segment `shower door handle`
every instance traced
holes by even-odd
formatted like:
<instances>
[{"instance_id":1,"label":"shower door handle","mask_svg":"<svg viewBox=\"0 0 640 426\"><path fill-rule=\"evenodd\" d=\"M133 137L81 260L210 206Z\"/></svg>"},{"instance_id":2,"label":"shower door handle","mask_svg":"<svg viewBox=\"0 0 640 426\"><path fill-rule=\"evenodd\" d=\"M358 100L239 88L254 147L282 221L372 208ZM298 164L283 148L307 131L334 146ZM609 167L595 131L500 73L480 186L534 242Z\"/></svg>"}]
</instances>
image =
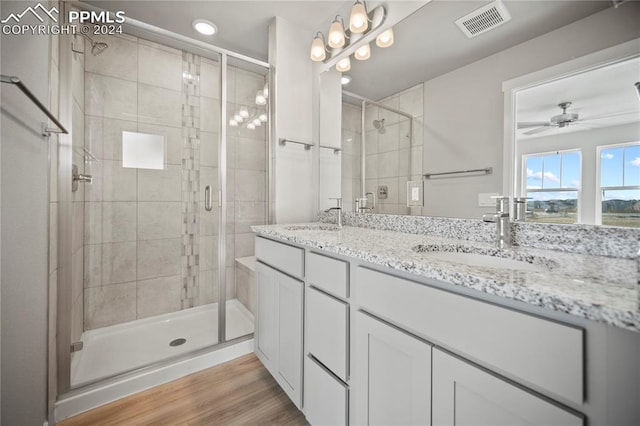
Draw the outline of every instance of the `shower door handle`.
<instances>
[{"instance_id":1,"label":"shower door handle","mask_svg":"<svg viewBox=\"0 0 640 426\"><path fill-rule=\"evenodd\" d=\"M204 203L205 201L205 210L208 211L212 211L213 206L212 201L212 190L211 185L206 185L205 190L205 198Z\"/></svg>"}]
</instances>

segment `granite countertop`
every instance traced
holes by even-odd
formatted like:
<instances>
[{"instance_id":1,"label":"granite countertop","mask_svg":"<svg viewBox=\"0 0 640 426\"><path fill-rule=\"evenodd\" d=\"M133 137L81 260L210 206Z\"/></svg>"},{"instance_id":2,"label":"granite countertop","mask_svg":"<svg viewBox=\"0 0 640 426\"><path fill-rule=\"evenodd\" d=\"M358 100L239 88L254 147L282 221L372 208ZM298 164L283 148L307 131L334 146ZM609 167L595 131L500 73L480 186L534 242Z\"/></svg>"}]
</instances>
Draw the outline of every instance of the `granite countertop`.
<instances>
[{"instance_id":1,"label":"granite countertop","mask_svg":"<svg viewBox=\"0 0 640 426\"><path fill-rule=\"evenodd\" d=\"M500 251L491 243L451 239L430 235L420 235L384 230L345 226L340 231L325 223L252 226L253 231L258 234L361 260L377 265L506 298L604 323L640 333L640 298L638 293L636 260L630 259L568 253L530 248L514 247ZM441 250L457 253L464 252L493 255L527 262L525 270L488 266L484 266L478 261L475 265L448 260ZM427 252L419 252L412 249L420 245ZM440 253L428 252L431 248L437 248Z\"/></svg>"}]
</instances>

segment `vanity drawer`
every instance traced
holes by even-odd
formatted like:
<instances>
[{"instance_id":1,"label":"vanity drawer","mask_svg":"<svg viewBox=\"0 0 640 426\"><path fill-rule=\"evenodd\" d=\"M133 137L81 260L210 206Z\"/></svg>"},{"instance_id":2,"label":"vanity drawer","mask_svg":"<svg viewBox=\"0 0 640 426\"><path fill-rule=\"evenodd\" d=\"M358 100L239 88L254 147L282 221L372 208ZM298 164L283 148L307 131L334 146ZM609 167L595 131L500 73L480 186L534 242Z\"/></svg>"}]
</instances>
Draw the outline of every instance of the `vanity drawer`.
<instances>
[{"instance_id":1,"label":"vanity drawer","mask_svg":"<svg viewBox=\"0 0 640 426\"><path fill-rule=\"evenodd\" d=\"M255 254L257 259L281 271L289 274L295 277L304 278L304 250L299 248L260 237L255 237Z\"/></svg>"},{"instance_id":2,"label":"vanity drawer","mask_svg":"<svg viewBox=\"0 0 640 426\"><path fill-rule=\"evenodd\" d=\"M345 303L338 300L309 286L306 296L307 340L307 351L341 379L346 381L348 373L347 369L348 361L348 324L349 306Z\"/></svg>"},{"instance_id":3,"label":"vanity drawer","mask_svg":"<svg viewBox=\"0 0 640 426\"><path fill-rule=\"evenodd\" d=\"M305 362L305 381L304 404L304 415L311 425L344 425L348 424L348 390L346 386L335 378L314 360L310 357L306 357Z\"/></svg>"},{"instance_id":4,"label":"vanity drawer","mask_svg":"<svg viewBox=\"0 0 640 426\"><path fill-rule=\"evenodd\" d=\"M358 303L362 309L379 316L452 351L508 377L516 379L526 385L541 388L579 404L583 403L584 391L584 356L583 329L562 324L445 291L361 267L357 269L356 296Z\"/></svg>"},{"instance_id":5,"label":"vanity drawer","mask_svg":"<svg viewBox=\"0 0 640 426\"><path fill-rule=\"evenodd\" d=\"M312 285L338 297L345 299L349 297L349 290L348 286L349 276L349 263L341 260L314 253L308 253L306 260L306 273L307 282Z\"/></svg>"}]
</instances>

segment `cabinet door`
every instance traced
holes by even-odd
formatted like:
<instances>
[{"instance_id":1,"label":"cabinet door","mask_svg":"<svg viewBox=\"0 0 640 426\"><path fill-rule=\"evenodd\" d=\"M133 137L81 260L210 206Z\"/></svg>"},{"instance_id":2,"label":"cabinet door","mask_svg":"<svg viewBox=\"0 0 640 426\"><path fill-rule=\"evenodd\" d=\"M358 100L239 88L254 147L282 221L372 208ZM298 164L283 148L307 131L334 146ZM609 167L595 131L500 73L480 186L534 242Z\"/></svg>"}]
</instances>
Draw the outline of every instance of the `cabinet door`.
<instances>
[{"instance_id":1,"label":"cabinet door","mask_svg":"<svg viewBox=\"0 0 640 426\"><path fill-rule=\"evenodd\" d=\"M433 425L472 425L476 426L487 425L495 426L502 425L514 426L521 425L583 425L583 418L559 407L503 380L483 370L439 350L433 349Z\"/></svg>"},{"instance_id":2,"label":"cabinet door","mask_svg":"<svg viewBox=\"0 0 640 426\"><path fill-rule=\"evenodd\" d=\"M386 425L430 425L431 393L431 346L424 342L363 313L357 312L355 320L355 337L354 388L353 393L355 406L354 415L355 424Z\"/></svg>"},{"instance_id":3,"label":"cabinet door","mask_svg":"<svg viewBox=\"0 0 640 426\"><path fill-rule=\"evenodd\" d=\"M278 318L277 343L278 358L277 365L278 382L296 405L301 409L302 383L302 362L303 354L302 350L303 334L303 283L279 272L274 271L277 288L277 314Z\"/></svg>"},{"instance_id":4,"label":"cabinet door","mask_svg":"<svg viewBox=\"0 0 640 426\"><path fill-rule=\"evenodd\" d=\"M255 271L256 295L256 322L255 345L257 354L268 369L271 363L276 362L276 338L277 334L276 317L276 293L275 270L261 263L257 263Z\"/></svg>"}]
</instances>

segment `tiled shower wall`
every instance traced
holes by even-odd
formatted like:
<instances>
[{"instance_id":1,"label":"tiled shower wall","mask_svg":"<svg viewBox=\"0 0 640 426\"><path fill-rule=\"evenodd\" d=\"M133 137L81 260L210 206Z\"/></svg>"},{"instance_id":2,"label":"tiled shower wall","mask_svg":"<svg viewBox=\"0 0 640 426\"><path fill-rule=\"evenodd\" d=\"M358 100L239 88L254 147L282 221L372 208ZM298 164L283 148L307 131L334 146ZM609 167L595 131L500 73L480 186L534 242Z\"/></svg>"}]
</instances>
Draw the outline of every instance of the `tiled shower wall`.
<instances>
[{"instance_id":1,"label":"tiled shower wall","mask_svg":"<svg viewBox=\"0 0 640 426\"><path fill-rule=\"evenodd\" d=\"M355 198L363 197L361 185L361 138L362 128L361 124L362 118L362 107L345 102L342 102L342 167L341 192L344 203L344 211L353 211Z\"/></svg>"},{"instance_id":2,"label":"tiled shower wall","mask_svg":"<svg viewBox=\"0 0 640 426\"><path fill-rule=\"evenodd\" d=\"M422 180L423 120L423 83L383 99L379 103L410 114L414 117L411 138L410 137L409 119L403 116L376 106L370 105L366 107L365 116L365 191L376 193L377 203L375 212L389 214L404 214L421 215L421 208L409 208L406 204L406 186L408 180ZM385 119L385 133L380 133L374 126L372 121ZM378 194L378 186L386 186L388 190L388 199L379 199Z\"/></svg>"},{"instance_id":3,"label":"tiled shower wall","mask_svg":"<svg viewBox=\"0 0 640 426\"><path fill-rule=\"evenodd\" d=\"M110 46L98 57L85 53L86 148L98 159L87 164L87 173L94 175L94 183L85 187L84 330L92 329L218 301L218 208L208 213L204 209L204 187L211 184L215 201L218 192L219 106L219 67L217 62L189 54L141 39L124 35L101 37ZM235 297L233 258L253 254L253 241L248 224L264 223L266 208L266 134L242 129L236 137L231 131L228 147L227 280L227 298ZM166 139L166 170L122 168L121 134L124 130L164 135ZM264 77L229 66L229 101L255 103L256 86L263 87Z\"/></svg>"}]
</instances>

